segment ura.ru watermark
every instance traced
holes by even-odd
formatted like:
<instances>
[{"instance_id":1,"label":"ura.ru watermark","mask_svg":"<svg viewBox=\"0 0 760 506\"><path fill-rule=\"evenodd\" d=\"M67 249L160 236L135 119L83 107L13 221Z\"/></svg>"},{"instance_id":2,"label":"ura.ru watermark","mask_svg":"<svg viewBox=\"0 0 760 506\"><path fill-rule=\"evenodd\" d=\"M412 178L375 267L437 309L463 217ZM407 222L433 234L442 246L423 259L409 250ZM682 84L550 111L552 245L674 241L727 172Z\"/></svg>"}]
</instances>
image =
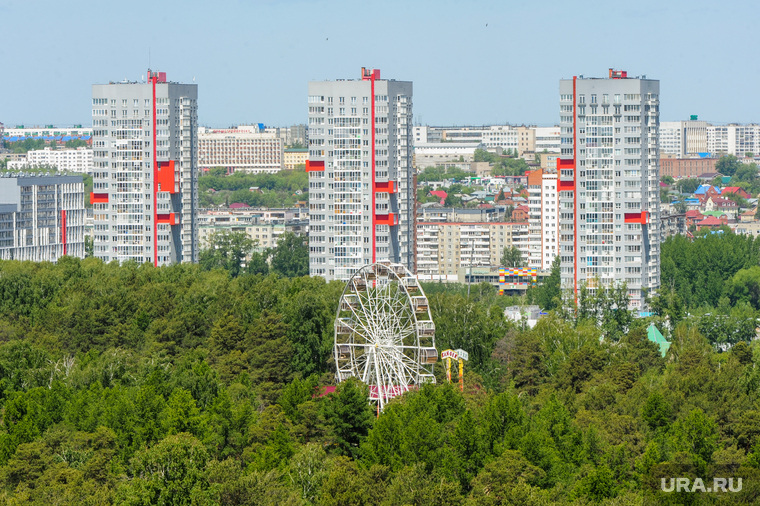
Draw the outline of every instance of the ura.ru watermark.
<instances>
[{"instance_id":1,"label":"ura.ru watermark","mask_svg":"<svg viewBox=\"0 0 760 506\"><path fill-rule=\"evenodd\" d=\"M669 493L680 493L684 492L691 493L737 493L742 491L742 477L735 478L731 477L727 478L723 477L716 477L705 480L701 478L673 477L667 478L662 476L660 489L664 492Z\"/></svg>"}]
</instances>

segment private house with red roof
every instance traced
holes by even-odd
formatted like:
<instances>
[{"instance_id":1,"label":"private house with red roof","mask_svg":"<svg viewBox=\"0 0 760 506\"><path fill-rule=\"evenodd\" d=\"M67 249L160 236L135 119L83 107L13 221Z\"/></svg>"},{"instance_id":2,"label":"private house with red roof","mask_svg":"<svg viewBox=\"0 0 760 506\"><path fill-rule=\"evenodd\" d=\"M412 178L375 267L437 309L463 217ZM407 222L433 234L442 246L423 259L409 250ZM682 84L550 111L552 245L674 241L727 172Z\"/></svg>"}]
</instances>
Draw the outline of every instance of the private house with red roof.
<instances>
[{"instance_id":1,"label":"private house with red roof","mask_svg":"<svg viewBox=\"0 0 760 506\"><path fill-rule=\"evenodd\" d=\"M689 210L685 213L686 219L686 227L688 228L692 225L694 225L705 218L699 210Z\"/></svg>"},{"instance_id":2,"label":"private house with red roof","mask_svg":"<svg viewBox=\"0 0 760 506\"><path fill-rule=\"evenodd\" d=\"M700 221L696 224L697 230L708 229L717 229L723 225L727 225L727 217L724 215L719 218L713 216L709 216Z\"/></svg>"},{"instance_id":3,"label":"private house with red roof","mask_svg":"<svg viewBox=\"0 0 760 506\"><path fill-rule=\"evenodd\" d=\"M731 214L732 216L736 216L738 209L738 204L732 200L720 197L709 197L705 203L704 208L706 212L714 211L725 212Z\"/></svg>"},{"instance_id":4,"label":"private house with red roof","mask_svg":"<svg viewBox=\"0 0 760 506\"><path fill-rule=\"evenodd\" d=\"M746 191L739 187L733 186L735 187L726 187L721 190L721 195L732 194L736 194L746 199L750 199L750 195Z\"/></svg>"},{"instance_id":5,"label":"private house with red roof","mask_svg":"<svg viewBox=\"0 0 760 506\"><path fill-rule=\"evenodd\" d=\"M448 196L447 192L443 190L439 190L435 191L431 191L429 192L429 196L433 196L438 198L440 199L440 203L441 205L445 205L445 201Z\"/></svg>"},{"instance_id":6,"label":"private house with red roof","mask_svg":"<svg viewBox=\"0 0 760 506\"><path fill-rule=\"evenodd\" d=\"M755 215L757 211L757 208L752 208L754 209L749 209L743 212L739 215L739 217L738 221L742 223L748 223L756 221L755 219Z\"/></svg>"}]
</instances>

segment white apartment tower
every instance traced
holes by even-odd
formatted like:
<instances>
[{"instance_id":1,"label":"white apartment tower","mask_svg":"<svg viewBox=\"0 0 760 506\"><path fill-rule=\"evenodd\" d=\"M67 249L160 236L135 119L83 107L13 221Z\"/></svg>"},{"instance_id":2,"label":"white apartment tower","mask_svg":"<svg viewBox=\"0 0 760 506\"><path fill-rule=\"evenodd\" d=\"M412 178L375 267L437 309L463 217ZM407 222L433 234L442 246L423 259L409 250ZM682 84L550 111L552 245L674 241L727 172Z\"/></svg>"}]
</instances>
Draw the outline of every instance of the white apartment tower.
<instances>
[{"instance_id":1,"label":"white apartment tower","mask_svg":"<svg viewBox=\"0 0 760 506\"><path fill-rule=\"evenodd\" d=\"M544 270L550 270L555 257L559 254L559 202L558 179L557 171L552 169L537 169L527 174L529 195L528 202L529 211L528 260L529 267Z\"/></svg>"},{"instance_id":2,"label":"white apartment tower","mask_svg":"<svg viewBox=\"0 0 760 506\"><path fill-rule=\"evenodd\" d=\"M198 262L197 208L198 204L197 137L197 85L167 82L166 73L149 71L147 82L121 82L93 86L92 94L93 130L93 192L90 197L94 216L94 255L103 260L150 262L157 266L180 262Z\"/></svg>"},{"instance_id":3,"label":"white apartment tower","mask_svg":"<svg viewBox=\"0 0 760 506\"><path fill-rule=\"evenodd\" d=\"M309 226L310 274L330 280L347 280L359 267L373 262L388 261L402 263L412 271L416 272L415 237L415 204L416 178L412 165L412 82L380 79L380 70L362 68L361 79L313 82L308 85L309 156L306 166L309 177Z\"/></svg>"},{"instance_id":4,"label":"white apartment tower","mask_svg":"<svg viewBox=\"0 0 760 506\"><path fill-rule=\"evenodd\" d=\"M632 309L644 306L645 292L657 289L660 283L659 204L659 162L658 139L659 117L659 81L642 78L629 78L626 72L610 70L609 79L576 78L560 81L561 156L558 162L560 202L560 250L563 287L577 292L584 283L592 292L601 286L627 285Z\"/></svg>"}]
</instances>

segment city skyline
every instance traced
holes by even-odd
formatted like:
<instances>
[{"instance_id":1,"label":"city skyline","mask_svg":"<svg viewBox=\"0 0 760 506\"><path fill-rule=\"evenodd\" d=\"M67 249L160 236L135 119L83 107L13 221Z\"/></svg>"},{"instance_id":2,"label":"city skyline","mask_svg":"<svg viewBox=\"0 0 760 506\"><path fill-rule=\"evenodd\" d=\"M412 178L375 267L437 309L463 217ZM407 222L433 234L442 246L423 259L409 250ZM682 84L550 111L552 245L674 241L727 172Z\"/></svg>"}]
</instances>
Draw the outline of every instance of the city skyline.
<instances>
[{"instance_id":1,"label":"city skyline","mask_svg":"<svg viewBox=\"0 0 760 506\"><path fill-rule=\"evenodd\" d=\"M692 113L713 124L760 122L755 113L760 102L751 86L760 72L754 68L744 69L753 45L751 23L760 8L749 2L737 2L732 10L704 2L639 2L634 6L610 6L597 2L572 3L547 2L537 6L493 5L489 2L474 2L465 9L452 2L387 3L382 10L346 2L261 2L217 7L198 2L150 4L153 22L146 23L147 2L138 1L122 12L108 5L98 9L45 2L36 3L35 17L29 17L24 4L0 4L0 17L25 21L7 24L5 38L15 42L0 49L0 56L15 76L0 83L0 120L6 124L87 124L89 119L89 91L91 83L142 79L149 67L169 73L175 81L199 84L199 124L216 127L254 122L280 126L305 122L303 99L309 80L354 79L357 67L370 67L415 83L415 124L443 125L510 124L556 125L557 80L577 75L604 77L609 67L627 70L630 75L645 75L662 83L662 121L687 119ZM719 89L718 99L702 92ZM196 36L178 38L178 31ZM367 37L355 36L362 28Z\"/></svg>"}]
</instances>

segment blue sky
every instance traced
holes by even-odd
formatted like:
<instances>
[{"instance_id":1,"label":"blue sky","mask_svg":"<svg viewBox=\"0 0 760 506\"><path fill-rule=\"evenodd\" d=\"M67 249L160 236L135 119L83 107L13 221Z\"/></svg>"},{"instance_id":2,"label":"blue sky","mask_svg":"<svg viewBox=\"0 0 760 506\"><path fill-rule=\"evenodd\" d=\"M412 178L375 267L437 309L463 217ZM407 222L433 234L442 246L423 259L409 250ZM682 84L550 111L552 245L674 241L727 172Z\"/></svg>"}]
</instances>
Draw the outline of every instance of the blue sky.
<instances>
[{"instance_id":1,"label":"blue sky","mask_svg":"<svg viewBox=\"0 0 760 506\"><path fill-rule=\"evenodd\" d=\"M380 68L383 78L413 81L415 123L436 125L504 123L550 125L558 121L558 79L579 75L604 77L611 66L661 81L661 121L687 119L691 113L711 122L760 122L760 107L757 22L760 17L759 1L645 0L619 1L408 1L248 0L228 1L164 0L121 2L65 2L0 0L2 39L0 46L0 122L7 124L90 124L91 84L125 79L140 80L150 63L154 70L166 71L170 80L198 83L200 124L219 127L254 122L283 126L306 121L307 81L358 77L362 66Z\"/></svg>"}]
</instances>

